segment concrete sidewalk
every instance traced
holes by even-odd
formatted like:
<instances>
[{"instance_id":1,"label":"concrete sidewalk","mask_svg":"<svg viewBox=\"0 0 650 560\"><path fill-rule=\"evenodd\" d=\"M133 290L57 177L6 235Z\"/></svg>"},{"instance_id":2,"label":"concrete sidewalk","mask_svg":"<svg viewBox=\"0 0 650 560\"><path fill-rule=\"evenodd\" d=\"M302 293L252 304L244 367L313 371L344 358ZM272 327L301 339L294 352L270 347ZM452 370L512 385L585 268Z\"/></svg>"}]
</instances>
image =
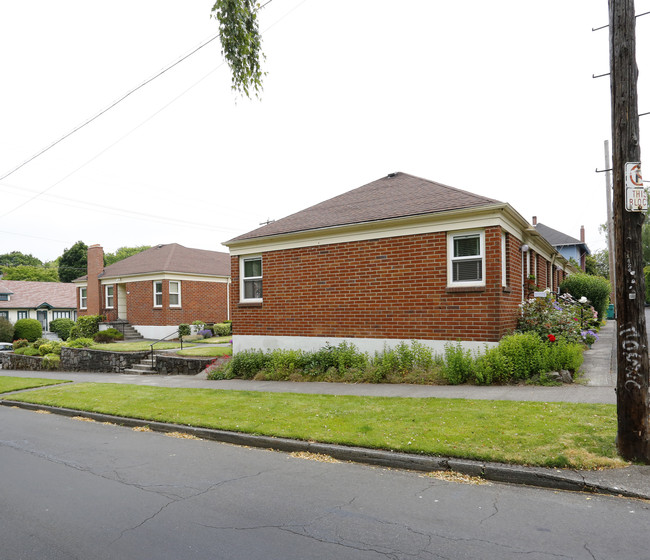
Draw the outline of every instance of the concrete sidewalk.
<instances>
[{"instance_id":1,"label":"concrete sidewalk","mask_svg":"<svg viewBox=\"0 0 650 560\"><path fill-rule=\"evenodd\" d=\"M153 386L321 394L394 397L429 398L435 397L498 400L599 403L616 404L615 387L615 321L608 321L599 334L599 340L584 354L583 377L580 383L555 387L527 386L433 386L376 384L306 383L236 380L208 381L204 375L190 376L165 376L55 372L29 372L10 370L0 370L0 375L65 379L79 382L126 383ZM203 438L244 445L276 449L284 451L308 451L330 455L341 460L347 460L389 467L419 470L450 470L495 481L568 490L585 491L645 499L650 500L650 466L634 466L596 471L536 468L439 457L425 457L408 454L258 436L128 419L56 408L30 405L4 400L0 404L33 408L45 408L61 414L86 416L103 421L111 421L127 425L145 425L159 431L186 431Z\"/></svg>"}]
</instances>

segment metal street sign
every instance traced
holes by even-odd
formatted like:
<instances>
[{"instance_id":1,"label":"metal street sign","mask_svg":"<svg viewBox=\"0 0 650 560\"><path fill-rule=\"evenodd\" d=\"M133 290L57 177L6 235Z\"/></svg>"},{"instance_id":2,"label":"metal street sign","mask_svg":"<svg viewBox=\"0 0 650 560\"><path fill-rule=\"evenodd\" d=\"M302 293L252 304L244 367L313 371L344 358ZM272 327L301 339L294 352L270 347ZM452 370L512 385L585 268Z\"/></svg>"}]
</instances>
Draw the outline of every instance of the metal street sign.
<instances>
[{"instance_id":1,"label":"metal street sign","mask_svg":"<svg viewBox=\"0 0 650 560\"><path fill-rule=\"evenodd\" d=\"M645 190L643 187L643 182L641 172L641 162L625 162L625 188L626 210L630 212L644 212L648 210L648 198Z\"/></svg>"}]
</instances>

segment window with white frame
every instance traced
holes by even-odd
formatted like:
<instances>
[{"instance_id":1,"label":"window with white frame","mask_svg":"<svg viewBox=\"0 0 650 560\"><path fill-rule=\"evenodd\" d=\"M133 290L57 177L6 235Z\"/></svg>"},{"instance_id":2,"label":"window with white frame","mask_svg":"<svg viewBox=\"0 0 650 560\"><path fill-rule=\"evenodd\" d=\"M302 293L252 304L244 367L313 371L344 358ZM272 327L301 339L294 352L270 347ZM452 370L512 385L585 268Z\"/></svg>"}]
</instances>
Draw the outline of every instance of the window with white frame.
<instances>
[{"instance_id":1,"label":"window with white frame","mask_svg":"<svg viewBox=\"0 0 650 560\"><path fill-rule=\"evenodd\" d=\"M485 283L484 234L483 230L474 232L467 232L449 233L448 238L448 282L450 286L483 286Z\"/></svg>"},{"instance_id":2,"label":"window with white frame","mask_svg":"<svg viewBox=\"0 0 650 560\"><path fill-rule=\"evenodd\" d=\"M263 294L262 261L262 256L240 257L240 300L248 302L262 301Z\"/></svg>"},{"instance_id":3,"label":"window with white frame","mask_svg":"<svg viewBox=\"0 0 650 560\"><path fill-rule=\"evenodd\" d=\"M114 306L114 286L112 285L109 285L105 286L105 305L107 309L112 309Z\"/></svg>"},{"instance_id":4,"label":"window with white frame","mask_svg":"<svg viewBox=\"0 0 650 560\"><path fill-rule=\"evenodd\" d=\"M79 289L79 293L80 309L87 309L87 288L83 287Z\"/></svg>"},{"instance_id":5,"label":"window with white frame","mask_svg":"<svg viewBox=\"0 0 650 560\"><path fill-rule=\"evenodd\" d=\"M181 307L181 281L169 281L169 307Z\"/></svg>"},{"instance_id":6,"label":"window with white frame","mask_svg":"<svg viewBox=\"0 0 650 560\"><path fill-rule=\"evenodd\" d=\"M71 315L70 311L54 311L52 312L53 320L56 319L65 318L70 319Z\"/></svg>"},{"instance_id":7,"label":"window with white frame","mask_svg":"<svg viewBox=\"0 0 650 560\"><path fill-rule=\"evenodd\" d=\"M163 281L153 281L154 307L162 307L163 301Z\"/></svg>"}]
</instances>

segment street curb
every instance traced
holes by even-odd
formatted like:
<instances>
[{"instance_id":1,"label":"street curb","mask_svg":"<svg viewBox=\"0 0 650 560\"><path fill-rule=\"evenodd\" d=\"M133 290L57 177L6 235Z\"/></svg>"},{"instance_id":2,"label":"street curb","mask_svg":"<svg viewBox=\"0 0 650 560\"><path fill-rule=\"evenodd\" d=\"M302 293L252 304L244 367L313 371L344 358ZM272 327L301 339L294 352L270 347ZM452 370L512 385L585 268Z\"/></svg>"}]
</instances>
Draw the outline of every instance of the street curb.
<instances>
[{"instance_id":1,"label":"street curb","mask_svg":"<svg viewBox=\"0 0 650 560\"><path fill-rule=\"evenodd\" d=\"M106 422L129 427L147 427L154 431L163 433L180 432L207 440L285 452L307 452L331 456L338 460L383 467L424 472L450 471L491 481L552 489L592 493L650 500L650 489L645 493L607 484L599 480L597 475L590 476L591 471L582 471L536 467L529 467L446 457L429 456L390 451L289 439L280 437L262 436L229 431L137 419L52 406L0 399L0 405L35 411L42 410L63 416L88 418L100 422Z\"/></svg>"}]
</instances>

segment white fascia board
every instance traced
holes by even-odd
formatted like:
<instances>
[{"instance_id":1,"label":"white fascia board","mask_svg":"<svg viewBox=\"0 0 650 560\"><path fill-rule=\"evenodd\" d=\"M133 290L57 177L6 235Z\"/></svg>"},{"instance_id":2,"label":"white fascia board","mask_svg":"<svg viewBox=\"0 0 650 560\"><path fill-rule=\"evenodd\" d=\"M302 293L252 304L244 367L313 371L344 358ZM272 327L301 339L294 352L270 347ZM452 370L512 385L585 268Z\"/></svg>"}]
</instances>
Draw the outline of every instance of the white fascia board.
<instances>
[{"instance_id":1,"label":"white fascia board","mask_svg":"<svg viewBox=\"0 0 650 560\"><path fill-rule=\"evenodd\" d=\"M101 285L112 284L120 284L130 282L141 282L159 280L165 280L196 281L212 283L227 283L230 281L229 277L213 276L185 273L163 272L158 273L136 274L108 277L101 277Z\"/></svg>"},{"instance_id":2,"label":"white fascia board","mask_svg":"<svg viewBox=\"0 0 650 560\"><path fill-rule=\"evenodd\" d=\"M516 220L507 217L503 212L509 205L501 203L487 206L417 216L413 216L306 231L238 241L229 244L230 253L234 256L298 248L395 237L469 229L476 229L494 226L501 226L519 237L523 234L520 229L517 234Z\"/></svg>"}]
</instances>

